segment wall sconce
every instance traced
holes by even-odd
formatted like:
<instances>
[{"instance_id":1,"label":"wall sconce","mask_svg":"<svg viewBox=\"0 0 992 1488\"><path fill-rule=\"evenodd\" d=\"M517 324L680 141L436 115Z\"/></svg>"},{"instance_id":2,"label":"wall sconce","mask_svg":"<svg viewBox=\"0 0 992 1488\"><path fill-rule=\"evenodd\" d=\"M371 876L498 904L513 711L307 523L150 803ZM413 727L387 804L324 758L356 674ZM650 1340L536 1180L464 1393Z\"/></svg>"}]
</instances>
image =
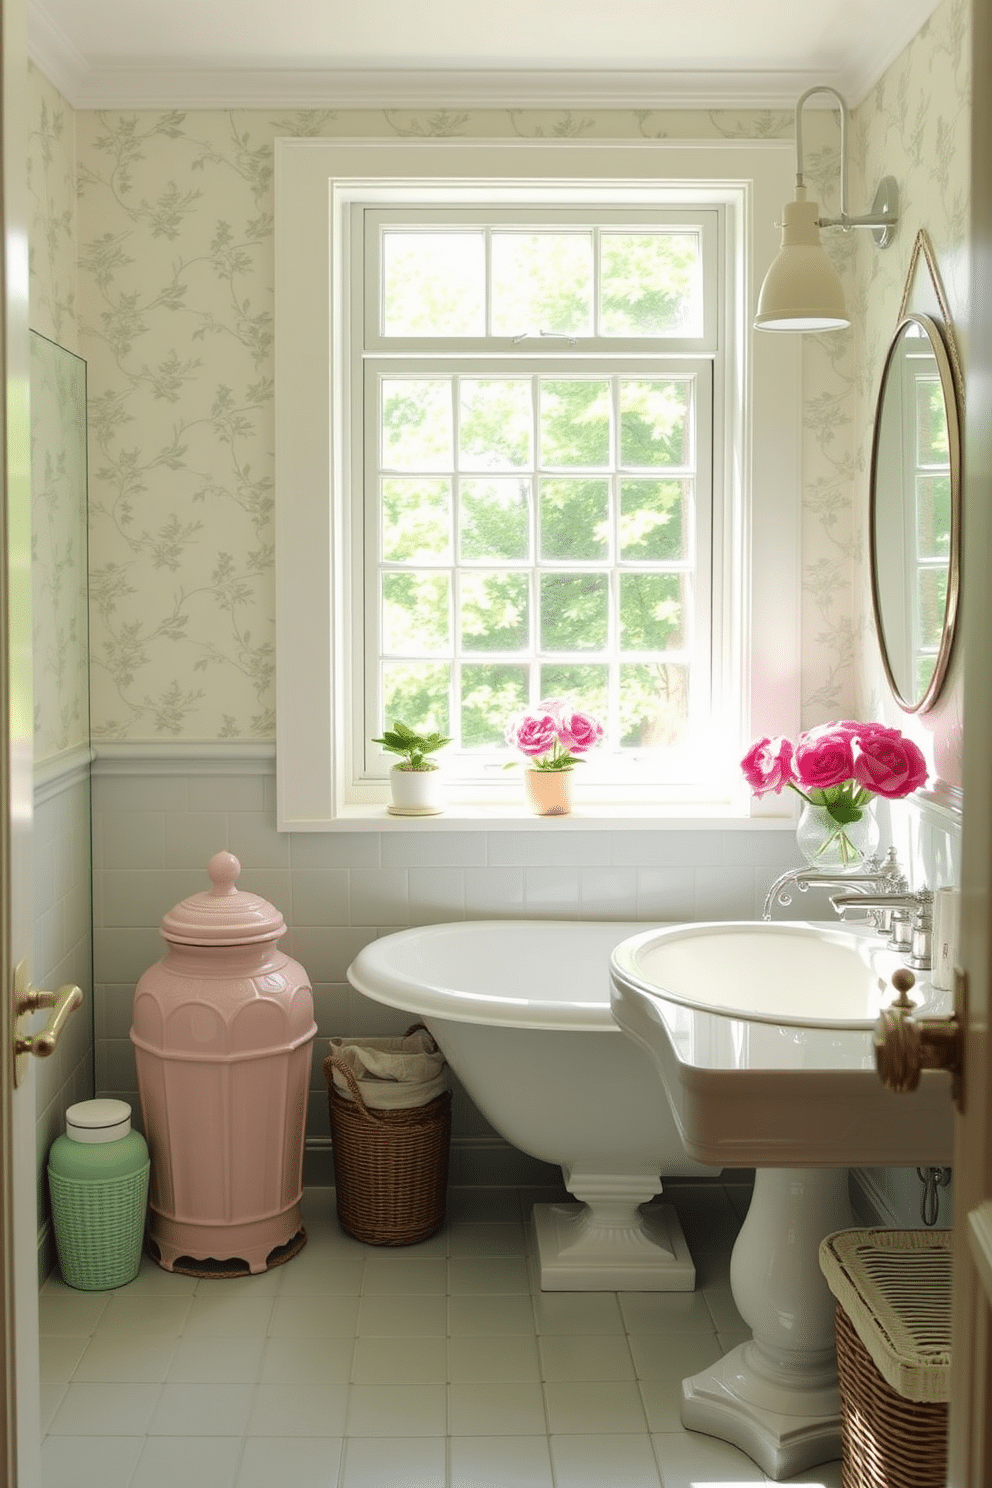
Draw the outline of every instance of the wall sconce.
<instances>
[{"instance_id":1,"label":"wall sconce","mask_svg":"<svg viewBox=\"0 0 992 1488\"><path fill-rule=\"evenodd\" d=\"M822 246L819 229L825 226L870 227L875 244L884 249L891 242L898 219L898 187L893 177L885 176L878 187L869 215L852 217L848 212L847 189L847 136L848 108L842 96L834 88L820 84L805 91L796 104L795 131L797 162L795 200L785 205L782 226L782 246L767 273L760 292L754 322L755 329L772 331L817 332L850 326L840 277ZM838 101L841 115L841 216L833 218L819 218L817 203L807 200L803 171L802 108L808 98L816 92L828 92Z\"/></svg>"}]
</instances>

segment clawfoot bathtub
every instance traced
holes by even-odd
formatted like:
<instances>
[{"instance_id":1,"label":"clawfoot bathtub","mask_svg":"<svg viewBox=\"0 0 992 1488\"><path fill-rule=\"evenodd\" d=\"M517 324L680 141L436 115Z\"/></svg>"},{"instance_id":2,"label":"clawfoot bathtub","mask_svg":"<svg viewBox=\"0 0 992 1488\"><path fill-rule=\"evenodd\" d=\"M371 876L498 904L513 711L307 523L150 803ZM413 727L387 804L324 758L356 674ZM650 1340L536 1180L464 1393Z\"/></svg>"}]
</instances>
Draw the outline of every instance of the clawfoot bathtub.
<instances>
[{"instance_id":1,"label":"clawfoot bathtub","mask_svg":"<svg viewBox=\"0 0 992 1488\"><path fill-rule=\"evenodd\" d=\"M422 1018L472 1099L496 1130L521 1151L559 1166L576 1204L534 1206L543 1290L693 1290L696 1273L675 1211L669 1204L649 1204L662 1192L662 1177L716 1174L685 1155L658 1076L648 1056L619 1030L610 1012L609 961L613 947L645 926L630 923L539 920L493 920L430 925L389 934L363 948L348 970L349 982L364 995Z\"/></svg>"}]
</instances>

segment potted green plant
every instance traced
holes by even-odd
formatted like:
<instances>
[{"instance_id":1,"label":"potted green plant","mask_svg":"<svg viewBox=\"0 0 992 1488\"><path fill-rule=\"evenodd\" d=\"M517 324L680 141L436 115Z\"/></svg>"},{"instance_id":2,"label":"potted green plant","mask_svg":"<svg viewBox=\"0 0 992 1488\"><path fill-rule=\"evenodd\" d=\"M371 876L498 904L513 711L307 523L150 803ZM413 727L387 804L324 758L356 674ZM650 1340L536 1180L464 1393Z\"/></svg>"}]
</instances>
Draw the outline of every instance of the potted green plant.
<instances>
[{"instance_id":1,"label":"potted green plant","mask_svg":"<svg viewBox=\"0 0 992 1488\"><path fill-rule=\"evenodd\" d=\"M431 756L452 741L438 732L419 733L400 721L395 721L390 729L385 730L383 736L372 741L388 752L402 757L390 770L392 802L386 809L392 814L415 816L439 814L443 809L440 768Z\"/></svg>"}]
</instances>

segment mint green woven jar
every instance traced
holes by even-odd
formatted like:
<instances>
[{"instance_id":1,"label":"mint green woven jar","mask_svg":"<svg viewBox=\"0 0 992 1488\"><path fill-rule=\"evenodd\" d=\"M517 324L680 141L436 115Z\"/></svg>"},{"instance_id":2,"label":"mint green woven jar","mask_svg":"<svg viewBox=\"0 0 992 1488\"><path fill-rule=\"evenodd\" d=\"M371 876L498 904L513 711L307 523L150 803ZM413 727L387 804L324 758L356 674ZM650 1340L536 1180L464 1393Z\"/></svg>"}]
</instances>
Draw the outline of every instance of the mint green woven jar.
<instances>
[{"instance_id":1,"label":"mint green woven jar","mask_svg":"<svg viewBox=\"0 0 992 1488\"><path fill-rule=\"evenodd\" d=\"M127 1284L138 1274L143 1242L150 1166L147 1145L141 1134L131 1129L131 1107L124 1101L101 1099L71 1105L66 1114L66 1134L55 1139L49 1154L48 1171L56 1244L63 1277L68 1285L81 1290L106 1290Z\"/></svg>"}]
</instances>

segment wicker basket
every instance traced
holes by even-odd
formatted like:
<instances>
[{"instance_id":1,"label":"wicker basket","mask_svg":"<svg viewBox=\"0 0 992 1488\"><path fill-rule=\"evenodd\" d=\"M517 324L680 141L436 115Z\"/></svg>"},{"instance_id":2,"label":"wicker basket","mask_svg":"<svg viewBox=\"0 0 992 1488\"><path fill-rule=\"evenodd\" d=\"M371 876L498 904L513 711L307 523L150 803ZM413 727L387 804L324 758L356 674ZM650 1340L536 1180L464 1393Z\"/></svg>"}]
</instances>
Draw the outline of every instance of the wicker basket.
<instances>
[{"instance_id":1,"label":"wicker basket","mask_svg":"<svg viewBox=\"0 0 992 1488\"><path fill-rule=\"evenodd\" d=\"M451 1127L451 1091L446 1091L424 1105L398 1109L371 1109L363 1099L351 1069L330 1055L322 1064L327 1081L338 1220L344 1230L353 1237L373 1245L396 1246L415 1244L428 1238L440 1229L445 1219ZM336 1089L332 1075L338 1069L352 1093L351 1100Z\"/></svg>"},{"instance_id":2,"label":"wicker basket","mask_svg":"<svg viewBox=\"0 0 992 1488\"><path fill-rule=\"evenodd\" d=\"M837 1361L842 1407L842 1488L944 1488L946 1479L950 1346L951 1247L949 1231L849 1230L827 1237L820 1249L821 1268L837 1301L836 1318Z\"/></svg>"}]
</instances>

